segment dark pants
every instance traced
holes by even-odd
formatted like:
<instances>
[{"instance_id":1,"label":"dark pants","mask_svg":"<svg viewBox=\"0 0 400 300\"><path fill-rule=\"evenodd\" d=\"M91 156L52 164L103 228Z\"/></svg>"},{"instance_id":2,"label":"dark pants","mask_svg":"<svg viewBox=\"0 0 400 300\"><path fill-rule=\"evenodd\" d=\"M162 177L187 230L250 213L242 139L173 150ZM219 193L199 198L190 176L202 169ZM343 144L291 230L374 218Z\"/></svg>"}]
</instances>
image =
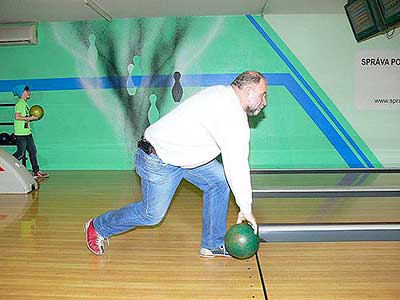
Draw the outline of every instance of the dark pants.
<instances>
[{"instance_id":1,"label":"dark pants","mask_svg":"<svg viewBox=\"0 0 400 300\"><path fill-rule=\"evenodd\" d=\"M30 135L22 136L16 136L17 151L12 155L18 160L21 160L24 156L26 150L28 151L31 164L33 173L34 172L38 172L39 171L39 167L37 159L37 150L34 141L33 137L30 133Z\"/></svg>"}]
</instances>

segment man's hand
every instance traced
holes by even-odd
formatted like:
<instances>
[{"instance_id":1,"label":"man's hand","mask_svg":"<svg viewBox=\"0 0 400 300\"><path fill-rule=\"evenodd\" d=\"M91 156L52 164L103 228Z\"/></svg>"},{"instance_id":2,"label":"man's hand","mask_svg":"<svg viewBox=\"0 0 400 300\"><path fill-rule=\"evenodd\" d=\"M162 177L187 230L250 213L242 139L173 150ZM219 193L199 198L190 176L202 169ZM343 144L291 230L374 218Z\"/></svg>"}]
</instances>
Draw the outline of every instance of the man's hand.
<instances>
[{"instance_id":1,"label":"man's hand","mask_svg":"<svg viewBox=\"0 0 400 300\"><path fill-rule=\"evenodd\" d=\"M237 224L243 223L241 222L246 221L252 226L252 227L254 231L254 234L258 235L258 226L256 222L256 220L252 212L248 213L244 213L240 212L238 213Z\"/></svg>"}]
</instances>

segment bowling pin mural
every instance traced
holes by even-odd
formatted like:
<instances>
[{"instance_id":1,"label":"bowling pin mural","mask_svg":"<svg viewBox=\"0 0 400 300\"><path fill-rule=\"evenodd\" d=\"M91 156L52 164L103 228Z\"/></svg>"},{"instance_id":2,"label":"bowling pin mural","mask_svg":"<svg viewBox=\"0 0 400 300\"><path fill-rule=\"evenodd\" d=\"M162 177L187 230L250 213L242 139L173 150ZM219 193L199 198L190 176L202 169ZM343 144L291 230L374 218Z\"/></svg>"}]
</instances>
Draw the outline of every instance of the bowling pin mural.
<instances>
[{"instance_id":1,"label":"bowling pin mural","mask_svg":"<svg viewBox=\"0 0 400 300\"><path fill-rule=\"evenodd\" d=\"M128 64L127 68L128 70L128 77L126 83L126 88L129 95L132 96L136 94L136 88L132 78L132 74L134 67L134 65L132 64Z\"/></svg>"},{"instance_id":2,"label":"bowling pin mural","mask_svg":"<svg viewBox=\"0 0 400 300\"><path fill-rule=\"evenodd\" d=\"M148 120L150 124L152 124L158 120L160 116L159 112L156 105L157 97L155 94L151 94L149 98L150 100L150 107L148 113Z\"/></svg>"},{"instance_id":3,"label":"bowling pin mural","mask_svg":"<svg viewBox=\"0 0 400 300\"><path fill-rule=\"evenodd\" d=\"M182 98L183 94L183 90L182 86L180 82L181 77L181 73L177 71L178 72L175 72L173 76L174 78L174 83L172 89L172 95L175 102L180 102Z\"/></svg>"},{"instance_id":4,"label":"bowling pin mural","mask_svg":"<svg viewBox=\"0 0 400 300\"><path fill-rule=\"evenodd\" d=\"M128 64L128 78L126 83L126 87L129 95L132 96L136 95L137 89L140 85L141 79L137 76L141 76L140 63L140 57L136 55L132 58L133 64ZM136 82L132 79L135 75Z\"/></svg>"},{"instance_id":5,"label":"bowling pin mural","mask_svg":"<svg viewBox=\"0 0 400 300\"><path fill-rule=\"evenodd\" d=\"M98 50L97 50L95 42L96 42L96 37L94 34L90 34L89 37L89 46L87 54L88 60L90 64L94 64L97 62L98 58Z\"/></svg>"}]
</instances>

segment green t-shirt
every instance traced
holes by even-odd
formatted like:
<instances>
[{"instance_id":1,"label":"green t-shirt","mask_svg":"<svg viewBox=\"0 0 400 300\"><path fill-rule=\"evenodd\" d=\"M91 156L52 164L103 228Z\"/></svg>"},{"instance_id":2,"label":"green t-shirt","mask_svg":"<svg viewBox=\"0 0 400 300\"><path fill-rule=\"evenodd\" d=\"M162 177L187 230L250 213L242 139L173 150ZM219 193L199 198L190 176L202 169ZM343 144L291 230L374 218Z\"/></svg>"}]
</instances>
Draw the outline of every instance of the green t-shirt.
<instances>
[{"instance_id":1,"label":"green t-shirt","mask_svg":"<svg viewBox=\"0 0 400 300\"><path fill-rule=\"evenodd\" d=\"M15 120L14 118L14 129L15 135L27 135L31 134L30 122L27 122L23 120ZM27 103L24 99L20 98L18 102L16 103L15 108L15 113L20 113L22 117L30 116L29 115L29 107ZM25 126L25 123L27 123L27 126Z\"/></svg>"}]
</instances>

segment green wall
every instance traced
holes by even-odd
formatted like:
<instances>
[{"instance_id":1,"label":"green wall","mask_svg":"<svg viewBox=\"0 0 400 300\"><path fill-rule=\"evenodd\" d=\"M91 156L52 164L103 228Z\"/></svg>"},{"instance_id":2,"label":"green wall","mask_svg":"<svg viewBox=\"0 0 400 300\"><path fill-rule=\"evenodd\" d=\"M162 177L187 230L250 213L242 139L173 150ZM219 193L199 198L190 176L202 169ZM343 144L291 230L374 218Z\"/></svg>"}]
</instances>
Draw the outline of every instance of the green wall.
<instances>
[{"instance_id":1,"label":"green wall","mask_svg":"<svg viewBox=\"0 0 400 300\"><path fill-rule=\"evenodd\" d=\"M315 80L323 91L331 100L336 108L346 119L352 128L385 167L400 167L400 140L399 136L400 118L400 103L379 109L363 109L357 106L355 99L356 58L357 54L370 51L374 53L384 53L388 51L397 53L397 57L400 58L400 35L392 39L388 39L385 35L380 35L360 43L355 42L350 25L344 13L337 14L314 15L310 14L298 15L266 15L265 19L279 36L282 41ZM381 83L381 77L373 81L365 82L365 87ZM396 92L400 98L400 83ZM400 75L400 65L398 71Z\"/></svg>"},{"instance_id":2,"label":"green wall","mask_svg":"<svg viewBox=\"0 0 400 300\"><path fill-rule=\"evenodd\" d=\"M261 115L251 120L252 131L250 160L252 168L342 168L362 166L382 167L381 163L370 148L320 84L317 76L311 74L278 31L286 29L276 18L272 26L261 17L243 16L222 17L141 18L115 20L111 23L104 21L39 23L39 44L35 46L14 46L0 47L1 68L0 73L0 103L12 103L16 101L9 91L15 84L26 82L33 91L29 105L40 104L45 108L46 116L32 125L39 153L38 158L42 169L50 170L111 169L131 169L136 142L150 122L148 116L151 95L156 95L158 111L161 117L180 103L174 101L171 92L174 71L179 71L182 75L184 95L181 101L200 89L212 84L229 84L230 79L245 70L254 69L266 74L270 85L268 95L268 106ZM0 121L12 120L12 110L0 108ZM1 126L0 131L12 132L12 127ZM15 150L15 146L5 146L10 153ZM304 46L310 37L304 34ZM326 109L321 109L321 102Z\"/></svg>"}]
</instances>

